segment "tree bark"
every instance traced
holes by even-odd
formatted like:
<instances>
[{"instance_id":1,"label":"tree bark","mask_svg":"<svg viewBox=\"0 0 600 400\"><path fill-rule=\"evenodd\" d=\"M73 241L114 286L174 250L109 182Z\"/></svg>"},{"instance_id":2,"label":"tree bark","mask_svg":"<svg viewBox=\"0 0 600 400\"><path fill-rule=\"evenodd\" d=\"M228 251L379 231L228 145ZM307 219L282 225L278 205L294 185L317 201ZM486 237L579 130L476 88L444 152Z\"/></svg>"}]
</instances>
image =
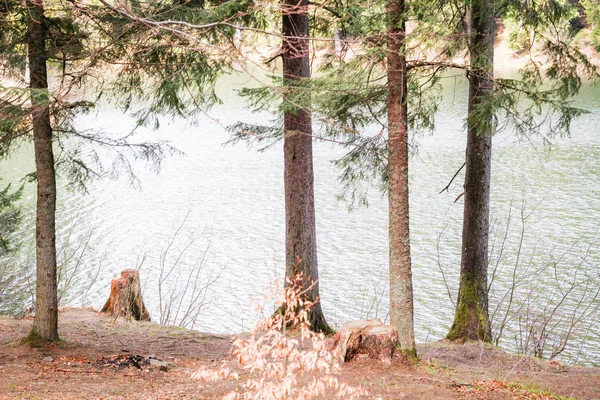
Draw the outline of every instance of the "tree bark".
<instances>
[{"instance_id":1,"label":"tree bark","mask_svg":"<svg viewBox=\"0 0 600 400\"><path fill-rule=\"evenodd\" d=\"M46 31L44 16L43 0L27 0L26 5L28 10L27 33L28 55L30 74L29 74L31 94L33 134L37 179L36 238L36 266L37 270L36 297L36 310L31 336L41 339L51 341L58 340L58 316L55 220L56 198L56 183L52 142L53 133L50 118L48 84L47 76Z\"/></svg>"},{"instance_id":2,"label":"tree bark","mask_svg":"<svg viewBox=\"0 0 600 400\"><path fill-rule=\"evenodd\" d=\"M340 360L347 363L360 354L364 354L389 364L392 362L396 348L399 344L397 331L392 326L383 324L378 320L360 320L346 323L338 330L332 340L330 347Z\"/></svg>"},{"instance_id":3,"label":"tree bark","mask_svg":"<svg viewBox=\"0 0 600 400\"><path fill-rule=\"evenodd\" d=\"M286 101L284 113L284 175L286 226L286 279L302 272L307 299L313 301L319 299L319 290L314 199L311 114L309 110L310 102L310 93L308 88L303 85L302 80L310 77L308 31L308 0L283 0L281 4L283 44L282 48L283 70ZM331 332L322 311L321 305L317 302L310 311L311 329L318 332Z\"/></svg>"},{"instance_id":4,"label":"tree bark","mask_svg":"<svg viewBox=\"0 0 600 400\"><path fill-rule=\"evenodd\" d=\"M111 289L110 296L100 312L102 313L106 312L116 317L123 317L128 320L132 318L139 321L151 321L149 313L146 308L142 297L140 280L138 271L132 269L122 270L120 279L111 280Z\"/></svg>"},{"instance_id":5,"label":"tree bark","mask_svg":"<svg viewBox=\"0 0 600 400\"><path fill-rule=\"evenodd\" d=\"M488 267L489 215L493 116L486 105L493 93L494 16L491 0L472 0L470 22L470 40L469 47L471 66L469 74L469 98L467 127L468 131L464 191L464 213L462 241L461 274L458 301L453 324L447 338L451 340L476 340L491 341L488 307L487 273Z\"/></svg>"},{"instance_id":6,"label":"tree bark","mask_svg":"<svg viewBox=\"0 0 600 400\"><path fill-rule=\"evenodd\" d=\"M398 332L399 343L403 351L416 356L416 349L414 337L413 308L413 295L410 248L408 166L407 74L405 50L405 0L387 2L387 10L389 21L387 44L388 112L388 188L389 210L389 262L390 296L390 316L391 324Z\"/></svg>"}]
</instances>

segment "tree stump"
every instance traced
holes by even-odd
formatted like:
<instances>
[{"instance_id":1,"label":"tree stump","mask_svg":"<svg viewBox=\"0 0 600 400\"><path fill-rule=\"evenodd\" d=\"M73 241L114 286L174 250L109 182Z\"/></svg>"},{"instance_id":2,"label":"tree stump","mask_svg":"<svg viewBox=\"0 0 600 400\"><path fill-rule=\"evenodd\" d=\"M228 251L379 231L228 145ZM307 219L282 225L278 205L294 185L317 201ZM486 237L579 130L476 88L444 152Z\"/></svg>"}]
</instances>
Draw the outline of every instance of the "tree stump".
<instances>
[{"instance_id":1,"label":"tree stump","mask_svg":"<svg viewBox=\"0 0 600 400\"><path fill-rule=\"evenodd\" d=\"M100 312L106 312L116 317L125 317L127 320L132 318L136 320L150 321L150 316L145 306L142 296L139 276L138 271L132 269L122 270L120 279L111 280L111 289L110 296Z\"/></svg>"},{"instance_id":2,"label":"tree stump","mask_svg":"<svg viewBox=\"0 0 600 400\"><path fill-rule=\"evenodd\" d=\"M378 320L361 320L346 323L337 332L333 339L332 347L337 354L344 362L348 362L360 354L365 354L370 357L378 359L388 364L391 364L395 349L399 342L397 331L392 327L384 324Z\"/></svg>"}]
</instances>

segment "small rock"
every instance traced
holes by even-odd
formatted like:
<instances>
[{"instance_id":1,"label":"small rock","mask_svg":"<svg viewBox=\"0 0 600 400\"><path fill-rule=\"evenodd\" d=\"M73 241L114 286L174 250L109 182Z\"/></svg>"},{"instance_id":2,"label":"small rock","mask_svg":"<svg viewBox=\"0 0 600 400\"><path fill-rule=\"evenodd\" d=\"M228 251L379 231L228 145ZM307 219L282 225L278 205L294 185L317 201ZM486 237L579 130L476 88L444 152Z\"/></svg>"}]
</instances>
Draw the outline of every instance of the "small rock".
<instances>
[{"instance_id":1,"label":"small rock","mask_svg":"<svg viewBox=\"0 0 600 400\"><path fill-rule=\"evenodd\" d=\"M154 367L158 367L160 371L167 372L168 372L169 363L168 363L164 361L152 358L150 358L149 361L150 366Z\"/></svg>"},{"instance_id":2,"label":"small rock","mask_svg":"<svg viewBox=\"0 0 600 400\"><path fill-rule=\"evenodd\" d=\"M43 358L43 361L48 362L53 362L54 360L55 359L51 356L47 356Z\"/></svg>"}]
</instances>

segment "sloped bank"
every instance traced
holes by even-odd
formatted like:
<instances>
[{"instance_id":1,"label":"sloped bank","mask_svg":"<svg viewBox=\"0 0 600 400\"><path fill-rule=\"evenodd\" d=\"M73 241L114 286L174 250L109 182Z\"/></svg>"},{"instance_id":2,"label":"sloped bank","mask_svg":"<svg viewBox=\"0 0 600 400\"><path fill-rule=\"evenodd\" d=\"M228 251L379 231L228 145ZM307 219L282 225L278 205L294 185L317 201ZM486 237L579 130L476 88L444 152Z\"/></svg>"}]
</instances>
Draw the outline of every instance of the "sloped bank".
<instances>
[{"instance_id":1,"label":"sloped bank","mask_svg":"<svg viewBox=\"0 0 600 400\"><path fill-rule=\"evenodd\" d=\"M235 369L237 364L229 354L232 342L232 336L209 334L147 322L126 322L86 309L66 309L61 311L59 319L62 343L46 347L33 347L19 344L30 328L31 320L0 317L0 399L79 399L83 398L122 399L162 399L221 398L239 384L226 380L205 384L189 377L201 366L215 368L223 364ZM339 379L348 384L364 386L368 392L367 398L396 399L400 398L423 399L459 399L564 398L591 399L600 398L600 369L568 366L546 361L510 355L488 346L477 344L457 345L441 342L419 346L420 364L413 367L402 364L389 366L370 359L359 359L342 366ZM160 364L150 365L152 359L166 363L165 369ZM141 361L139 369L131 360ZM239 371L243 379L247 371Z\"/></svg>"}]
</instances>

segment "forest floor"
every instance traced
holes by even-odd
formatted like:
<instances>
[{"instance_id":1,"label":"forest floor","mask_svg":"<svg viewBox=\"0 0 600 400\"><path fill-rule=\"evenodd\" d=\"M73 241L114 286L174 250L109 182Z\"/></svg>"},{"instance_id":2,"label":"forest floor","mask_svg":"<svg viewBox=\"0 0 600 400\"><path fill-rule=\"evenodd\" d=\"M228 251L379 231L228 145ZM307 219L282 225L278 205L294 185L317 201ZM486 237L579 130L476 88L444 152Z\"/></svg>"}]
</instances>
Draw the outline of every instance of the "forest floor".
<instances>
[{"instance_id":1,"label":"forest floor","mask_svg":"<svg viewBox=\"0 0 600 400\"><path fill-rule=\"evenodd\" d=\"M239 382L227 380L209 383L191 379L191 374L202 366L215 369L224 364L235 370L238 365L230 353L233 336L208 334L146 322L126 322L86 309L65 309L60 312L59 325L62 342L55 345L35 347L21 342L31 328L31 319L17 319L0 316L0 399L219 399L234 389L242 390ZM339 381L356 386L362 385L369 393L361 398L378 399L600 399L600 369L579 367L507 354L495 348L476 343L460 345L438 342L419 347L420 363L412 365L398 361L389 366L367 359L359 359L343 365L338 374ZM151 356L155 365L145 365Z\"/></svg>"}]
</instances>

